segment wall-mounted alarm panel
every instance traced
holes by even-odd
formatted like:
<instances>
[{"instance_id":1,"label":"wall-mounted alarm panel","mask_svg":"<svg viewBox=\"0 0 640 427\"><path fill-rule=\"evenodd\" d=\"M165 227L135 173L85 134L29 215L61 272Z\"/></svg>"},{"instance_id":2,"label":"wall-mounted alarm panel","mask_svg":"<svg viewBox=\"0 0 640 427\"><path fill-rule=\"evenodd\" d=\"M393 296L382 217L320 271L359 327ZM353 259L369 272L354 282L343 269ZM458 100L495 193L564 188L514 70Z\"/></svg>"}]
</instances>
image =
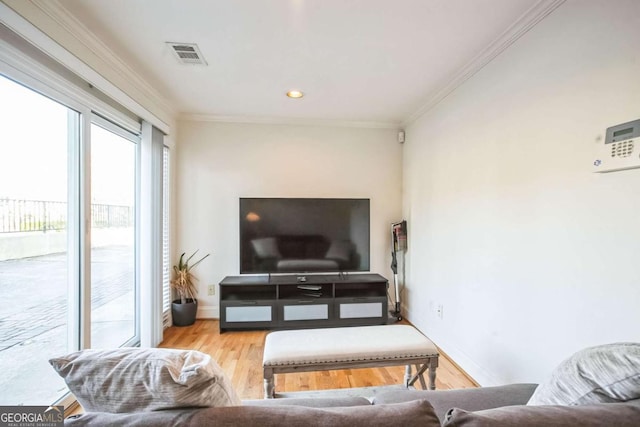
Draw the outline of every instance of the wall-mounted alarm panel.
<instances>
[{"instance_id":1,"label":"wall-mounted alarm panel","mask_svg":"<svg viewBox=\"0 0 640 427\"><path fill-rule=\"evenodd\" d=\"M597 151L596 157L593 163L594 168L594 172L607 172L635 168L640 167L640 119L611 127L606 130L606 136L603 143L599 144Z\"/></svg>"}]
</instances>

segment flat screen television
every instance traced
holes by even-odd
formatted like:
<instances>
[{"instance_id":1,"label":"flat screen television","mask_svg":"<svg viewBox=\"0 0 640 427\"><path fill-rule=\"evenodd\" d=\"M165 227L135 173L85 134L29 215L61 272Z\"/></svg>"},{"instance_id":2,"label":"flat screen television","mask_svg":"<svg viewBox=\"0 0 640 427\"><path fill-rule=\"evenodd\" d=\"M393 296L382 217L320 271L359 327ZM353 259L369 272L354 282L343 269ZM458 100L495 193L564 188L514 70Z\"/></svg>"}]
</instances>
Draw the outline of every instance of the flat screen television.
<instances>
[{"instance_id":1,"label":"flat screen television","mask_svg":"<svg viewBox=\"0 0 640 427\"><path fill-rule=\"evenodd\" d=\"M370 199L307 198L240 198L240 274L277 273L345 272L370 271Z\"/></svg>"}]
</instances>

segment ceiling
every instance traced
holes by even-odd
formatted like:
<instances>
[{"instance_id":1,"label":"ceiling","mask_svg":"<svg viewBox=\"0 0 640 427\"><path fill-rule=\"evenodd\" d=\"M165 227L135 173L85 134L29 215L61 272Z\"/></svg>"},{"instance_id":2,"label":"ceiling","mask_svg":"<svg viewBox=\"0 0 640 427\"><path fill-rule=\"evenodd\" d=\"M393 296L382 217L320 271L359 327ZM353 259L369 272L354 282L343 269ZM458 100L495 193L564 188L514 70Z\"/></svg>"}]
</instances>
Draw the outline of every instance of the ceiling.
<instances>
[{"instance_id":1,"label":"ceiling","mask_svg":"<svg viewBox=\"0 0 640 427\"><path fill-rule=\"evenodd\" d=\"M396 126L410 120L442 98L547 14L551 0L163 0L60 0L61 5L146 81L182 115L243 120L290 120L364 122L381 126ZM165 42L197 43L209 66L181 65ZM306 95L297 100L286 98L285 92L300 88Z\"/></svg>"}]
</instances>

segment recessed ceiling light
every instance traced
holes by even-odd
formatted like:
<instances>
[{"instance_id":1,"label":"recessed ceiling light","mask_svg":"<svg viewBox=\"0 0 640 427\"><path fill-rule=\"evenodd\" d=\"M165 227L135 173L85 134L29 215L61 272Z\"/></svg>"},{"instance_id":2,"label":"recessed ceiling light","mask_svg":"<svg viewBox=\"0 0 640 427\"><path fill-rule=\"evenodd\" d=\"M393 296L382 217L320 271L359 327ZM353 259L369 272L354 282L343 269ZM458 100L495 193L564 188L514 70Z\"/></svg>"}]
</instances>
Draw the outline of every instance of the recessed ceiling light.
<instances>
[{"instance_id":1,"label":"recessed ceiling light","mask_svg":"<svg viewBox=\"0 0 640 427\"><path fill-rule=\"evenodd\" d=\"M301 98L304 96L303 92L302 92L298 90L292 90L286 93L286 95L290 98L295 98L293 99Z\"/></svg>"}]
</instances>

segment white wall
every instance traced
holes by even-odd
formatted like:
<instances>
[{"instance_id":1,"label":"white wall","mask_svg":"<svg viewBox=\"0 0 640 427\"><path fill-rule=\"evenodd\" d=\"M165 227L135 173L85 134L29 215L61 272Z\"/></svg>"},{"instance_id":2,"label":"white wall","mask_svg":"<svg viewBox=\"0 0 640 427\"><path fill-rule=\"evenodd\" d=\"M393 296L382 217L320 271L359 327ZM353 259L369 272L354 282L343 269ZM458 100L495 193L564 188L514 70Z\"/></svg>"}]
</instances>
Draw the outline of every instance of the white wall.
<instances>
[{"instance_id":1,"label":"white wall","mask_svg":"<svg viewBox=\"0 0 640 427\"><path fill-rule=\"evenodd\" d=\"M640 1L572 0L563 5L436 107L409 127L404 148L404 214L409 222L408 273L406 299L408 317L483 385L523 381L541 382L562 359L587 346L619 341L640 341L640 220L640 169L604 174L591 173L595 150L607 127L640 118ZM442 320L433 311L438 304L445 306Z\"/></svg>"},{"instance_id":2,"label":"white wall","mask_svg":"<svg viewBox=\"0 0 640 427\"><path fill-rule=\"evenodd\" d=\"M199 249L202 254L211 253L211 257L198 266L195 272L199 280L199 317L218 317L218 295L207 296L208 284L217 284L225 276L239 274L239 197L306 197L371 198L371 271L391 279L389 248L390 244L389 225L401 216L401 145L397 142L395 130L201 122L184 121L179 123L179 144L177 152L177 229L174 253L189 252Z\"/></svg>"}]
</instances>

